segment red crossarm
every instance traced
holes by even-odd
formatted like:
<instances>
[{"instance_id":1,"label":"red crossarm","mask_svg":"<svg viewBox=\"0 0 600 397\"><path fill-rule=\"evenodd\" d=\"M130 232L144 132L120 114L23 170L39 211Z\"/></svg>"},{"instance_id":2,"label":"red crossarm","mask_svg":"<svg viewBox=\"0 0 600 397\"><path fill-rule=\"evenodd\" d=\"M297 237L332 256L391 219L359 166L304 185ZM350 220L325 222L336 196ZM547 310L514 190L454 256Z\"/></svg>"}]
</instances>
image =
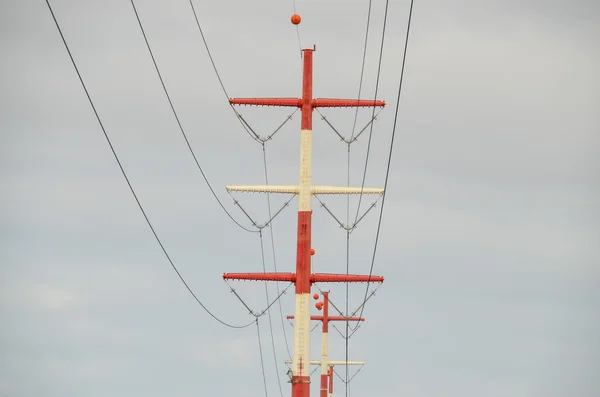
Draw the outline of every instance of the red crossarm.
<instances>
[{"instance_id":1,"label":"red crossarm","mask_svg":"<svg viewBox=\"0 0 600 397\"><path fill-rule=\"evenodd\" d=\"M365 319L361 317L360 318L356 317L352 317L348 318L341 316L330 316L328 317L329 321L365 321ZM323 321L324 317L325 316L311 316L310 319L313 320L319 321ZM289 315L285 318L290 319L294 319L294 315Z\"/></svg>"},{"instance_id":2,"label":"red crossarm","mask_svg":"<svg viewBox=\"0 0 600 397\"><path fill-rule=\"evenodd\" d=\"M302 100L297 98L231 98L230 103L234 105L244 105L267 106L297 107L302 107Z\"/></svg>"},{"instance_id":3,"label":"red crossarm","mask_svg":"<svg viewBox=\"0 0 600 397\"><path fill-rule=\"evenodd\" d=\"M384 107L386 103L383 101L366 100L346 99L316 98L312 100L312 108L321 107Z\"/></svg>"},{"instance_id":4,"label":"red crossarm","mask_svg":"<svg viewBox=\"0 0 600 397\"><path fill-rule=\"evenodd\" d=\"M384 107L386 103L383 101L349 99L348 99L315 98L310 101L310 105L312 108L323 107ZM234 105L274 106L285 107L302 107L304 102L303 99L295 98L230 98L230 103Z\"/></svg>"},{"instance_id":5,"label":"red crossarm","mask_svg":"<svg viewBox=\"0 0 600 397\"><path fill-rule=\"evenodd\" d=\"M223 280L241 280L264 281L279 281L296 282L296 273L281 273L223 273Z\"/></svg>"},{"instance_id":6,"label":"red crossarm","mask_svg":"<svg viewBox=\"0 0 600 397\"><path fill-rule=\"evenodd\" d=\"M312 283L321 282L353 282L357 283L368 282L383 282L384 278L381 276L356 275L336 274L332 274L319 273L315 274L311 274L310 279Z\"/></svg>"},{"instance_id":7,"label":"red crossarm","mask_svg":"<svg viewBox=\"0 0 600 397\"><path fill-rule=\"evenodd\" d=\"M264 281L277 281L296 282L296 273L279 273L223 273L223 280L241 280ZM354 275L317 273L310 275L310 283L323 282L375 282L383 282L384 278L380 276Z\"/></svg>"}]
</instances>

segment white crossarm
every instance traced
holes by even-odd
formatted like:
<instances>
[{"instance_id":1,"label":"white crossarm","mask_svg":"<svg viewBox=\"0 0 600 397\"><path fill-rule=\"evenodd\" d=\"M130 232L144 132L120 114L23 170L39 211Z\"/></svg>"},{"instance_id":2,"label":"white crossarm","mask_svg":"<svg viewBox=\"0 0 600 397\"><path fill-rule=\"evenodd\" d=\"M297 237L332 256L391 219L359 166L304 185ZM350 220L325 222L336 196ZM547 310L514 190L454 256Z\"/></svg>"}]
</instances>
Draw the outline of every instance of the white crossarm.
<instances>
[{"instance_id":1,"label":"white crossarm","mask_svg":"<svg viewBox=\"0 0 600 397\"><path fill-rule=\"evenodd\" d=\"M323 186L312 186L312 193L321 195L326 194L361 194L361 190L363 194L382 194L385 190L381 188L371 188L351 187Z\"/></svg>"},{"instance_id":2,"label":"white crossarm","mask_svg":"<svg viewBox=\"0 0 600 397\"><path fill-rule=\"evenodd\" d=\"M299 194L299 187L296 185L231 185L226 187L226 191L251 192L274 193L295 194ZM341 195L354 194L381 194L383 193L385 189L379 188L371 188L351 187L323 186L311 186L311 193L314 195L318 194L321 195L333 195L337 194Z\"/></svg>"},{"instance_id":3,"label":"white crossarm","mask_svg":"<svg viewBox=\"0 0 600 397\"><path fill-rule=\"evenodd\" d=\"M300 188L296 185L237 185L235 186L226 186L227 191L253 192L273 193L277 193L298 194Z\"/></svg>"}]
</instances>

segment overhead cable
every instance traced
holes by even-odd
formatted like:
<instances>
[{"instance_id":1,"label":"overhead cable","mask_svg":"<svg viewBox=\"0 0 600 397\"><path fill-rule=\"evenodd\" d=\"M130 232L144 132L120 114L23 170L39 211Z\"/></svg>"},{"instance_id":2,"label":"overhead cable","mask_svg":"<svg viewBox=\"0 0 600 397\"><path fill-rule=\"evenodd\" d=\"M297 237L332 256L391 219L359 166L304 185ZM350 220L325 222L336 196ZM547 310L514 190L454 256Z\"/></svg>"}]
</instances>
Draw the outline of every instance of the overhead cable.
<instances>
[{"instance_id":1,"label":"overhead cable","mask_svg":"<svg viewBox=\"0 0 600 397\"><path fill-rule=\"evenodd\" d=\"M254 321L244 325L232 325L222 320L216 316L202 303L189 286L182 276L167 252L165 248L157 234L140 202L112 144L89 93L74 59L51 6L49 0L45 0L62 40L83 88L94 113L113 154L116 161L135 199L137 204L161 249L178 276L189 292L200 306L212 317L221 324L231 328L235 328L239 329L248 327L254 323Z\"/></svg>"}]
</instances>

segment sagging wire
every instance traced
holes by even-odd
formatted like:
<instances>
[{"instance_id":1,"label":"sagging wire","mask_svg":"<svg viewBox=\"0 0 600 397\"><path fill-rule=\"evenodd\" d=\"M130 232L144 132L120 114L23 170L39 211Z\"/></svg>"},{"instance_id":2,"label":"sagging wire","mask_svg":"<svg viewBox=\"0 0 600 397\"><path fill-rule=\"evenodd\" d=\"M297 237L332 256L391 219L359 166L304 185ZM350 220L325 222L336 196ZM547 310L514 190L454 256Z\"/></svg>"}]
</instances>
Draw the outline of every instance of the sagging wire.
<instances>
[{"instance_id":1,"label":"sagging wire","mask_svg":"<svg viewBox=\"0 0 600 397\"><path fill-rule=\"evenodd\" d=\"M295 283L291 283L270 303L269 303L267 307L261 311L257 313L252 310L240 296L234 288L225 280L224 280L230 289L231 293L233 293L247 310L248 310L251 315L257 318L261 317L269 310L271 306L281 298L289 288L291 286Z\"/></svg>"},{"instance_id":2,"label":"sagging wire","mask_svg":"<svg viewBox=\"0 0 600 397\"><path fill-rule=\"evenodd\" d=\"M136 18L156 71L161 84L173 114L190 152L194 160L196 165L208 187L214 197L223 210L236 225L248 232L257 232L247 228L242 225L230 214L216 194L202 168L185 132L165 84L155 58L147 37L135 4L133 0L131 2Z\"/></svg>"},{"instance_id":3,"label":"sagging wire","mask_svg":"<svg viewBox=\"0 0 600 397\"><path fill-rule=\"evenodd\" d=\"M369 300L375 295L377 291L383 284L381 282L369 295L356 310L355 310L347 317L349 318L354 317L356 314L366 303ZM336 329L344 339L350 339L357 331L360 327L361 325L360 323L355 327L353 328L351 333L347 336L342 334L340 330L334 325L336 324L332 324L332 327Z\"/></svg>"},{"instance_id":4,"label":"sagging wire","mask_svg":"<svg viewBox=\"0 0 600 397\"><path fill-rule=\"evenodd\" d=\"M258 318L255 319L256 323L257 330L259 349L260 359L262 371L263 382L265 393L265 397L268 397L267 383L266 380L266 373L264 363L263 353L261 340L260 331L258 320Z\"/></svg>"},{"instance_id":5,"label":"sagging wire","mask_svg":"<svg viewBox=\"0 0 600 397\"><path fill-rule=\"evenodd\" d=\"M402 88L408 45L410 28L411 24L414 0L411 0L407 26L403 57L402 65L400 74L400 78L396 103L395 113L389 152L384 185L384 191L377 229L375 241L369 274L369 278L371 277L374 266L381 226L383 214L385 199L389 177L391 161L393 152L394 142L397 124ZM369 290L369 285L368 283L365 292L365 301ZM361 309L360 316L362 315L365 305L363 304ZM386 1L386 11L387 9L387 0Z\"/></svg>"},{"instance_id":6,"label":"sagging wire","mask_svg":"<svg viewBox=\"0 0 600 397\"><path fill-rule=\"evenodd\" d=\"M242 115L238 113L238 116L240 119L247 127L253 134L259 142L259 143L263 144L272 139L275 134L290 120L292 119L292 118L299 109L300 108L296 108L294 112L287 116L285 120L274 130L274 132L269 135L265 138L262 137L257 133L255 131L248 123L243 117Z\"/></svg>"},{"instance_id":7,"label":"sagging wire","mask_svg":"<svg viewBox=\"0 0 600 397\"><path fill-rule=\"evenodd\" d=\"M293 358L292 357L288 342L283 313L281 302L282 301L278 301L280 316L281 324L283 332L284 340L289 359ZM277 272L277 264L274 237L273 223L270 221L269 226L273 259L274 271ZM265 144L263 142L262 148L263 156L263 160L265 175L265 184L269 185L267 161ZM272 217L270 195L271 194L267 193L268 215L272 222L273 215ZM279 285L280 284L276 283L277 292L279 295ZM274 135L275 133L271 134Z\"/></svg>"},{"instance_id":8,"label":"sagging wire","mask_svg":"<svg viewBox=\"0 0 600 397\"><path fill-rule=\"evenodd\" d=\"M340 139L340 140L349 145L355 143L358 139L369 126L376 120L378 115L382 112L383 108L380 108L378 112L372 116L371 120L364 126L356 136L352 135L349 139L343 136L339 131L327 118L317 107L315 109L326 123L336 134Z\"/></svg>"},{"instance_id":9,"label":"sagging wire","mask_svg":"<svg viewBox=\"0 0 600 397\"><path fill-rule=\"evenodd\" d=\"M259 225L248 213L240 204L238 200L233 197L229 191L228 193L233 200L235 205L241 210L250 221L254 227L258 229L258 232L265 228L269 226L272 222L289 204L296 195L292 193L292 197L287 201L284 204L265 224Z\"/></svg>"},{"instance_id":10,"label":"sagging wire","mask_svg":"<svg viewBox=\"0 0 600 397\"><path fill-rule=\"evenodd\" d=\"M360 366L359 368L347 381L342 378L334 369L334 372L338 377L344 384L349 384L363 368L363 366Z\"/></svg>"},{"instance_id":11,"label":"sagging wire","mask_svg":"<svg viewBox=\"0 0 600 397\"><path fill-rule=\"evenodd\" d=\"M53 10L49 0L45 0L47 5L73 66L98 122L123 176L138 206L162 251L176 273L188 291L199 305L214 319L226 327L238 329L249 327L254 321L247 324L238 326L227 323L222 320L215 315L202 303L189 286L173 262L166 250L148 217L122 165L103 124L89 93L79 70L61 29Z\"/></svg>"},{"instance_id":12,"label":"sagging wire","mask_svg":"<svg viewBox=\"0 0 600 397\"><path fill-rule=\"evenodd\" d=\"M274 358L275 366L280 394L283 397L283 393L281 383L278 366L278 362L276 353L274 337L273 332L271 311L267 309L269 325L271 339ZM262 229L259 234L260 238L261 256L262 261L263 273L266 273L266 266L264 250L264 245ZM267 305L269 302L268 283L269 282L265 281L265 293ZM279 299L276 301L280 302Z\"/></svg>"},{"instance_id":13,"label":"sagging wire","mask_svg":"<svg viewBox=\"0 0 600 397\"><path fill-rule=\"evenodd\" d=\"M331 216L340 226L342 228L351 234L355 230L358 225L365 217L376 205L382 197L380 194L379 198L375 202L371 203L370 207L364 212L362 216L360 216L352 226L348 226L342 223L339 219L327 206L317 195L313 196L318 200L321 205Z\"/></svg>"},{"instance_id":14,"label":"sagging wire","mask_svg":"<svg viewBox=\"0 0 600 397\"><path fill-rule=\"evenodd\" d=\"M252 139L259 143L260 141L241 121L239 118L239 114L235 108L230 102L230 98L218 71L215 63L209 48L198 18L195 8L193 4L192 0L189 0L190 5L198 28L203 42L212 65L221 87L227 99L229 105L238 120L244 129Z\"/></svg>"}]
</instances>

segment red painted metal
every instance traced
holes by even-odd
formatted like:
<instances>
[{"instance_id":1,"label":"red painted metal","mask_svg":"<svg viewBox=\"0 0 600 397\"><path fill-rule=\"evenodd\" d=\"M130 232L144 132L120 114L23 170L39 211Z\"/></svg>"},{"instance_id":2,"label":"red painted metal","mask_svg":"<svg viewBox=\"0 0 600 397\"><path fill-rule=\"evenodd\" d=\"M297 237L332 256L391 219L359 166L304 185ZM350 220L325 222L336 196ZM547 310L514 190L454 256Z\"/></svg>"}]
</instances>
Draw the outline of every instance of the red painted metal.
<instances>
[{"instance_id":1,"label":"red painted metal","mask_svg":"<svg viewBox=\"0 0 600 397\"><path fill-rule=\"evenodd\" d=\"M327 397L328 385L327 378L327 374L321 374L320 385L320 397Z\"/></svg>"},{"instance_id":2,"label":"red painted metal","mask_svg":"<svg viewBox=\"0 0 600 397\"><path fill-rule=\"evenodd\" d=\"M313 108L320 107L385 107L385 101L361 100L338 99L318 98L312 100L312 104Z\"/></svg>"},{"instance_id":3,"label":"red painted metal","mask_svg":"<svg viewBox=\"0 0 600 397\"><path fill-rule=\"evenodd\" d=\"M354 275L338 274L334 274L316 273L311 275L311 283L322 282L339 282L362 283L364 282L381 283L385 280L383 276Z\"/></svg>"},{"instance_id":4,"label":"red painted metal","mask_svg":"<svg viewBox=\"0 0 600 397\"><path fill-rule=\"evenodd\" d=\"M323 334L328 333L329 317L329 292L323 292L324 300L323 299L324 304L323 311L322 330ZM327 375L322 373L321 376L321 380L320 397L327 397ZM327 348L327 345L324 346Z\"/></svg>"},{"instance_id":5,"label":"red painted metal","mask_svg":"<svg viewBox=\"0 0 600 397\"><path fill-rule=\"evenodd\" d=\"M310 293L311 281L311 228L311 219L312 211L300 211L298 215L297 246L296 273L296 294Z\"/></svg>"},{"instance_id":6,"label":"red painted metal","mask_svg":"<svg viewBox=\"0 0 600 397\"><path fill-rule=\"evenodd\" d=\"M283 273L277 272L279 273L223 273L223 280L240 280L263 281L296 282L296 273Z\"/></svg>"},{"instance_id":7,"label":"red painted metal","mask_svg":"<svg viewBox=\"0 0 600 397\"><path fill-rule=\"evenodd\" d=\"M309 294L311 285L316 282L383 282L383 277L339 274L311 274L311 219L312 211L301 207L298 216L296 273L223 273L223 280L247 280L289 282L294 282L296 290L297 302L301 294ZM316 48L303 50L304 67L303 71L302 98L230 98L230 104L237 105L300 107L302 116L300 128L304 131L312 131L312 114L315 107L369 107L386 106L384 101L346 99L330 99L326 98L318 99L313 99L313 54ZM299 359L298 374L292 376L292 397L309 397L310 391L310 377L303 371L302 354ZM329 317L327 308L323 316L319 316L326 330L328 321L346 321L347 318ZM304 357L304 361L310 361L308 357ZM330 376L330 389L332 388ZM321 384L323 391L323 378ZM307 337L310 338L310 332Z\"/></svg>"},{"instance_id":8,"label":"red painted metal","mask_svg":"<svg viewBox=\"0 0 600 397\"><path fill-rule=\"evenodd\" d=\"M329 321L347 321L345 320L352 321L365 321L365 319L361 317L352 317L348 318L341 316L329 316ZM318 321L322 321L324 317L325 316L310 316L311 320ZM285 317L288 319L294 319L294 315L289 315Z\"/></svg>"},{"instance_id":9,"label":"red painted metal","mask_svg":"<svg viewBox=\"0 0 600 397\"><path fill-rule=\"evenodd\" d=\"M330 366L329 375L329 394L333 394L333 381L334 375L333 370L334 372L334 368L331 364Z\"/></svg>"},{"instance_id":10,"label":"red painted metal","mask_svg":"<svg viewBox=\"0 0 600 397\"><path fill-rule=\"evenodd\" d=\"M310 263L302 262L300 247L298 251L297 269L297 273L283 273L279 272L275 273L223 273L223 280L240 280L263 281L295 282L297 290L300 284L300 293L308 293L310 290L310 285L317 282L325 282L336 283L340 282L361 283L367 282L380 283L384 281L384 277L380 276L333 274L316 273L310 274L301 281L299 281L300 277L296 274L304 274L306 270L310 271ZM298 272L298 266L300 269L301 273Z\"/></svg>"},{"instance_id":11,"label":"red painted metal","mask_svg":"<svg viewBox=\"0 0 600 397\"><path fill-rule=\"evenodd\" d=\"M305 104L312 108L323 107L383 107L386 105L385 101L381 101L345 99L315 98L316 99L296 98L232 98L228 101L234 105L266 106L289 107L303 107Z\"/></svg>"},{"instance_id":12,"label":"red painted metal","mask_svg":"<svg viewBox=\"0 0 600 397\"><path fill-rule=\"evenodd\" d=\"M328 333L329 317L329 292L325 292L323 293L324 297L324 302L323 315L322 326L323 324L322 332L324 333Z\"/></svg>"},{"instance_id":13,"label":"red painted metal","mask_svg":"<svg viewBox=\"0 0 600 397\"><path fill-rule=\"evenodd\" d=\"M313 63L313 50L304 50L303 84L302 91L302 113L301 130L312 130L312 115L313 109L312 105L313 97L312 99Z\"/></svg>"},{"instance_id":14,"label":"red painted metal","mask_svg":"<svg viewBox=\"0 0 600 397\"><path fill-rule=\"evenodd\" d=\"M236 105L243 105L266 106L291 107L302 107L302 100L297 98L233 98L229 100L231 104Z\"/></svg>"},{"instance_id":15,"label":"red painted metal","mask_svg":"<svg viewBox=\"0 0 600 397\"><path fill-rule=\"evenodd\" d=\"M329 292L323 292L324 299L323 302L323 316L311 316L311 320L322 321L322 330L323 334L328 334L328 326L330 321L364 321L364 318L352 317L348 318L341 316L329 316ZM327 397L329 386L329 393L333 393L333 366L329 365L329 373L321 374L320 383L320 397ZM288 315L287 319L293 319L294 315Z\"/></svg>"}]
</instances>

